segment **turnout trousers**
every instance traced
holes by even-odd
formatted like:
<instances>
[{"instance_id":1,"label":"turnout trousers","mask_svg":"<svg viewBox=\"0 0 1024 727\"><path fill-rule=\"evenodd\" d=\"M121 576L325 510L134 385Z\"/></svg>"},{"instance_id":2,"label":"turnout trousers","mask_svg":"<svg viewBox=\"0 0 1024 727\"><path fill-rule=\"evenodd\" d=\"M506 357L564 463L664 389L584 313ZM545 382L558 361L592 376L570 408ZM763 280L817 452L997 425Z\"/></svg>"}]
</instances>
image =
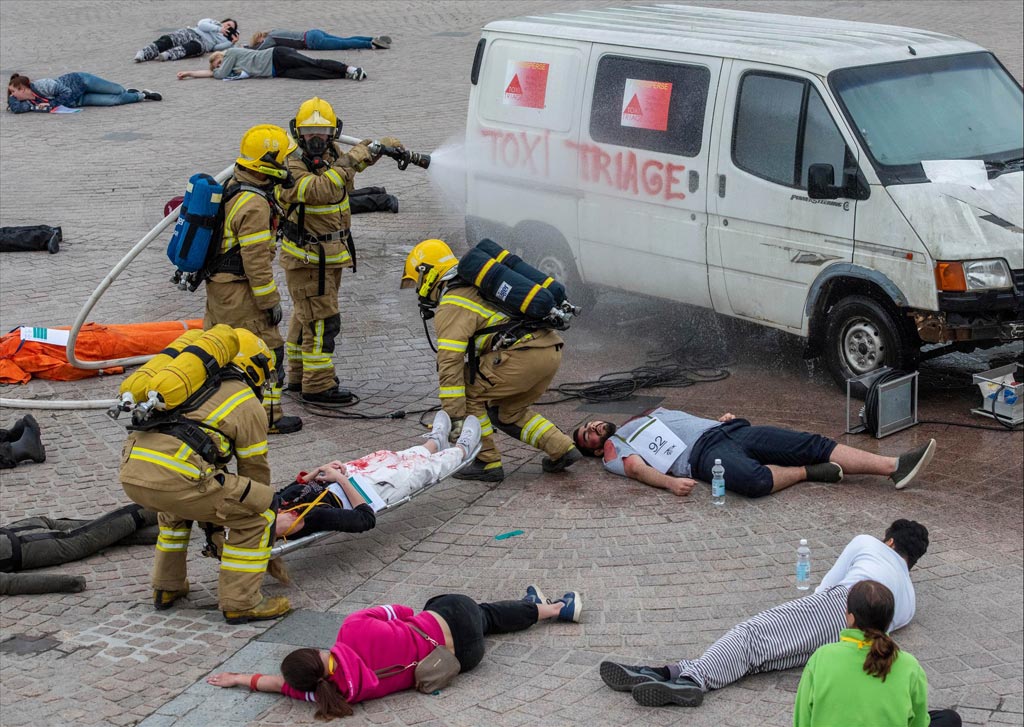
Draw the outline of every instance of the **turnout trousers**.
<instances>
[{"instance_id":1,"label":"turnout trousers","mask_svg":"<svg viewBox=\"0 0 1024 727\"><path fill-rule=\"evenodd\" d=\"M270 558L276 514L271 508L273 491L270 487L230 473L223 472L188 489L172 491L155 489L122 483L126 494L135 502L157 512L159 529L152 580L153 589L169 591L184 590L187 573L186 564L192 521L227 527L228 533L222 549L218 593L219 608L223 611L245 611L253 608L262 600L261 583Z\"/></svg>"},{"instance_id":2,"label":"turnout trousers","mask_svg":"<svg viewBox=\"0 0 1024 727\"><path fill-rule=\"evenodd\" d=\"M493 440L494 427L508 435L545 452L552 459L558 459L574 446L571 438L558 429L551 421L531 410L530 406L544 394L558 370L561 360L561 344L542 348L521 348L484 354L480 358L480 369L473 384L466 386L466 412L481 419L482 447L478 460L486 464L500 465L500 453ZM468 366L465 381L469 381Z\"/></svg>"},{"instance_id":3,"label":"turnout trousers","mask_svg":"<svg viewBox=\"0 0 1024 727\"><path fill-rule=\"evenodd\" d=\"M338 298L343 267L325 267L322 288L318 267L314 265L285 269L286 281L293 305L285 346L289 383L301 382L302 392L307 394L324 392L336 388L333 356L341 322Z\"/></svg>"}]
</instances>

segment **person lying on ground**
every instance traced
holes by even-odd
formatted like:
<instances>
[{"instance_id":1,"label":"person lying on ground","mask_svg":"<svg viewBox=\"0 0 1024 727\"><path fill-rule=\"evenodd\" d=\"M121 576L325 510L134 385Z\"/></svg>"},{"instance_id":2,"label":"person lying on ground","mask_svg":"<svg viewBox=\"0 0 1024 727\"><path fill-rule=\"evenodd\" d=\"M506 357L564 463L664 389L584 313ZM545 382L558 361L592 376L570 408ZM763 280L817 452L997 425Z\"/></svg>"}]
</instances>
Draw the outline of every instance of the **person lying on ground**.
<instances>
[{"instance_id":1,"label":"person lying on ground","mask_svg":"<svg viewBox=\"0 0 1024 727\"><path fill-rule=\"evenodd\" d=\"M681 411L658 408L619 427L610 421L594 420L580 426L573 432L573 439L581 452L592 457L602 457L607 471L683 496L690 494L697 483L693 477L710 483L715 460L720 459L725 471L726 490L750 497L759 497L774 493L803 481L837 483L847 474L872 474L889 477L897 489L905 488L927 465L935 452L936 442L932 438L918 448L894 457L882 456L837 443L824 436L768 426L752 426L749 421L727 413L715 420L701 418Z\"/></svg>"},{"instance_id":2,"label":"person lying on ground","mask_svg":"<svg viewBox=\"0 0 1024 727\"><path fill-rule=\"evenodd\" d=\"M695 707L701 704L705 692L724 687L747 675L793 668L805 664L817 648L839 640L842 629L846 627L846 605L850 588L861 581L871 580L883 584L894 596L894 609L887 625L889 631L898 630L910 622L916 610L916 597L909 572L928 549L928 530L918 522L898 518L888 527L882 541L868 535L857 535L846 547L813 594L773 607L734 627L710 646L699 659L682 659L675 663L660 667L626 665L610 661L601 662L599 672L604 683L615 691L631 691L634 700L645 706L677 705Z\"/></svg>"},{"instance_id":3,"label":"person lying on ground","mask_svg":"<svg viewBox=\"0 0 1024 727\"><path fill-rule=\"evenodd\" d=\"M161 36L157 40L138 51L134 58L136 63L154 60L165 61L179 60L184 58L200 56L209 52L229 49L238 39L238 24L234 19L227 18L218 23L212 19L206 18L199 21L195 27L183 28Z\"/></svg>"},{"instance_id":4,"label":"person lying on ground","mask_svg":"<svg viewBox=\"0 0 1024 727\"><path fill-rule=\"evenodd\" d=\"M85 577L50 572L40 573L21 573L21 571L50 567L85 558L113 545L155 544L158 536L157 513L135 505L128 505L94 519L55 519L42 516L26 518L0 527L0 595L11 595L68 592L80 592L86 588Z\"/></svg>"},{"instance_id":5,"label":"person lying on ground","mask_svg":"<svg viewBox=\"0 0 1024 727\"><path fill-rule=\"evenodd\" d=\"M838 642L819 647L810 658L802 674L797 692L793 721L794 727L824 727L841 724L847 727L874 727L881 725L920 727L961 727L961 717L953 710L928 710L927 677L922 667L910 653L902 652L886 631L894 615L895 601L893 593L881 583L867 580L856 584L849 590L846 609L846 627L840 633Z\"/></svg>"},{"instance_id":6,"label":"person lying on ground","mask_svg":"<svg viewBox=\"0 0 1024 727\"><path fill-rule=\"evenodd\" d=\"M252 37L247 47L257 50L264 50L278 46L294 48L300 50L326 51L339 50L390 49L392 37L384 35L371 37L365 36L339 37L318 29L303 31L294 31L278 29L273 29L269 31L257 31Z\"/></svg>"},{"instance_id":7,"label":"person lying on ground","mask_svg":"<svg viewBox=\"0 0 1024 727\"><path fill-rule=\"evenodd\" d=\"M374 511L358 488L373 487L383 502L391 505L427 485L445 478L472 456L479 444L481 428L477 418L467 419L455 445L447 443L452 422L443 409L435 415L431 431L425 443L399 452L383 450L346 463L335 461L318 467L311 473L301 473L298 479L278 493L281 503L275 529L277 537L304 535L320 531L361 532L374 528L376 522ZM346 499L353 509L346 509L343 504Z\"/></svg>"},{"instance_id":8,"label":"person lying on ground","mask_svg":"<svg viewBox=\"0 0 1024 727\"><path fill-rule=\"evenodd\" d=\"M156 544L158 533L156 513L134 504L116 509L99 517L86 519L56 518L41 516L25 518L0 527L0 572L12 572L49 567L83 559L115 544L122 545Z\"/></svg>"},{"instance_id":9,"label":"person lying on ground","mask_svg":"<svg viewBox=\"0 0 1024 727\"><path fill-rule=\"evenodd\" d=\"M9 110L14 113L39 112L53 112L57 107L76 108L84 106L112 106L137 103L144 100L161 101L162 95L151 90L127 88L89 73L73 72L50 79L43 78L32 82L27 76L17 73L11 75L7 90L7 102Z\"/></svg>"},{"instance_id":10,"label":"person lying on ground","mask_svg":"<svg viewBox=\"0 0 1024 727\"><path fill-rule=\"evenodd\" d=\"M241 80L247 78L267 78L278 77L304 80L347 79L361 81L368 75L359 67L332 60L307 57L291 48L278 46L265 50L253 50L241 48L233 48L212 53L209 59L209 70L183 71L177 73L178 81L193 78L213 78L223 80Z\"/></svg>"},{"instance_id":11,"label":"person lying on ground","mask_svg":"<svg viewBox=\"0 0 1024 727\"><path fill-rule=\"evenodd\" d=\"M318 720L352 715L352 704L416 687L418 666L438 645L455 656L458 673L472 671L484 656L486 636L526 630L544 619L578 623L582 610L582 600L576 592L568 592L560 599L551 602L534 586L529 586L523 599L478 604L470 597L454 593L430 598L418 614L411 607L397 604L378 606L353 613L344 620L335 644L329 651L306 648L295 650L282 659L280 675L222 672L209 676L206 683L223 688L246 686L252 691L280 693L292 698L316 703Z\"/></svg>"}]
</instances>

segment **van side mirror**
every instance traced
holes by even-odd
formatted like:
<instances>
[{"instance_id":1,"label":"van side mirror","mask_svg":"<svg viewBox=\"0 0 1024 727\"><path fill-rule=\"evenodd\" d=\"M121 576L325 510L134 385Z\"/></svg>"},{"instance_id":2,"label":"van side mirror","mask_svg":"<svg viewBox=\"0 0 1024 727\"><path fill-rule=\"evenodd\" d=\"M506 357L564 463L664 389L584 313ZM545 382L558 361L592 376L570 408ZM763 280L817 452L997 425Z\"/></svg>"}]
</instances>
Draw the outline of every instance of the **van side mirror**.
<instances>
[{"instance_id":1,"label":"van side mirror","mask_svg":"<svg viewBox=\"0 0 1024 727\"><path fill-rule=\"evenodd\" d=\"M844 189L834 186L835 175L833 166L829 164L811 164L808 169L808 182L807 186L808 196L812 199L838 199L842 194Z\"/></svg>"}]
</instances>

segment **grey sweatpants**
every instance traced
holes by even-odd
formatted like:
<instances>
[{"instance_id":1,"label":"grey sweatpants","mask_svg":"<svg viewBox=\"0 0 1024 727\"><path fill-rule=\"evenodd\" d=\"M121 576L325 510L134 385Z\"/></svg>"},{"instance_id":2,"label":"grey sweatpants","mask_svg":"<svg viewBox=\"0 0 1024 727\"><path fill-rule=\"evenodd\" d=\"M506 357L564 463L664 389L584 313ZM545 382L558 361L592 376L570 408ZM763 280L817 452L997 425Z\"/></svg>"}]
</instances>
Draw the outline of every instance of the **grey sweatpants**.
<instances>
[{"instance_id":1,"label":"grey sweatpants","mask_svg":"<svg viewBox=\"0 0 1024 727\"><path fill-rule=\"evenodd\" d=\"M722 688L746 675L803 666L818 647L838 641L841 630L847 626L845 618L848 590L845 586L835 586L825 591L806 596L771 608L734 627L709 647L698 660L679 660L670 670L697 683L703 691Z\"/></svg>"}]
</instances>

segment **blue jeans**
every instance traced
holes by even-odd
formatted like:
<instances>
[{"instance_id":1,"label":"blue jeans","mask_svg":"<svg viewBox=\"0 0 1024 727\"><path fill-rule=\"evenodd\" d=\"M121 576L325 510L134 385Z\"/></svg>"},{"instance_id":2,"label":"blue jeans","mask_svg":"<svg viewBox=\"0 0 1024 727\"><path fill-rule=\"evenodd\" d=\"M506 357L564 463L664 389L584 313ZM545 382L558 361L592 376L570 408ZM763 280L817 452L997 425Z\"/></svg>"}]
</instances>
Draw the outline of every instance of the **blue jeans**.
<instances>
[{"instance_id":1,"label":"blue jeans","mask_svg":"<svg viewBox=\"0 0 1024 727\"><path fill-rule=\"evenodd\" d=\"M306 32L305 39L307 50L339 50L362 49L372 49L372 38L365 36L356 36L345 38L331 35L322 30L314 29Z\"/></svg>"},{"instance_id":2,"label":"blue jeans","mask_svg":"<svg viewBox=\"0 0 1024 727\"><path fill-rule=\"evenodd\" d=\"M773 486L773 473L764 465L773 465L795 467L828 462L837 443L827 437L768 426L752 426L745 419L736 419L705 432L696 442L689 459L693 475L698 479L710 482L715 458L721 459L725 471L726 489L750 497L760 497L770 494Z\"/></svg>"},{"instance_id":3,"label":"blue jeans","mask_svg":"<svg viewBox=\"0 0 1024 727\"><path fill-rule=\"evenodd\" d=\"M85 92L78 103L82 106L113 106L140 102L144 97L142 93L137 91L129 92L119 84L111 82L89 73L80 73L81 79L85 86Z\"/></svg>"}]
</instances>

